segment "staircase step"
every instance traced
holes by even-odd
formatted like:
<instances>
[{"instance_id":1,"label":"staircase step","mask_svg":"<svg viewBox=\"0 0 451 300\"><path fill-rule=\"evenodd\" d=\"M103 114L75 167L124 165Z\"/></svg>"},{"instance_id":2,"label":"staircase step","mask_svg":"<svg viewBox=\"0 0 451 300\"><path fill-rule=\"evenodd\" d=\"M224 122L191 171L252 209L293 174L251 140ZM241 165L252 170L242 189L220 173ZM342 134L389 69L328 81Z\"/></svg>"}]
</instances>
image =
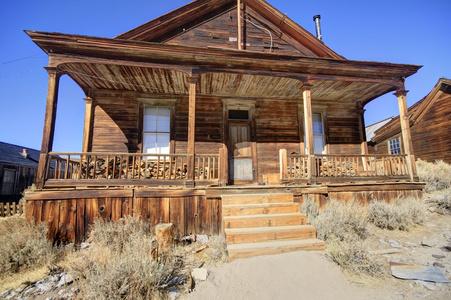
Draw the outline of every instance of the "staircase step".
<instances>
[{"instance_id":1,"label":"staircase step","mask_svg":"<svg viewBox=\"0 0 451 300\"><path fill-rule=\"evenodd\" d=\"M306 225L306 218L305 214L297 213L286 213L284 214L262 214L256 215L234 216L229 216L223 217L224 223L224 228L240 228L263 227L286 226L301 225Z\"/></svg>"},{"instance_id":2,"label":"staircase step","mask_svg":"<svg viewBox=\"0 0 451 300\"><path fill-rule=\"evenodd\" d=\"M309 239L316 238L316 231L314 227L309 225L299 225L297 226L288 226L266 227L247 228L243 228L225 229L225 233L227 238L227 244L249 243L253 243L267 241L283 240L304 239Z\"/></svg>"},{"instance_id":3,"label":"staircase step","mask_svg":"<svg viewBox=\"0 0 451 300\"><path fill-rule=\"evenodd\" d=\"M229 258L229 262L237 258L243 258L261 255L268 255L277 254L295 251L308 250L325 250L325 244L323 241L316 239L304 239L300 240L294 240L274 241L268 242L254 243L236 244L228 245Z\"/></svg>"},{"instance_id":4,"label":"staircase step","mask_svg":"<svg viewBox=\"0 0 451 300\"><path fill-rule=\"evenodd\" d=\"M293 194L287 193L260 193L258 194L239 194L223 195L221 196L223 205L230 205L251 204L274 203L293 202Z\"/></svg>"},{"instance_id":5,"label":"staircase step","mask_svg":"<svg viewBox=\"0 0 451 300\"><path fill-rule=\"evenodd\" d=\"M300 212L300 207L299 203L286 202L284 203L267 203L263 204L229 205L223 205L223 216L235 216L244 215L267 214L294 213Z\"/></svg>"}]
</instances>

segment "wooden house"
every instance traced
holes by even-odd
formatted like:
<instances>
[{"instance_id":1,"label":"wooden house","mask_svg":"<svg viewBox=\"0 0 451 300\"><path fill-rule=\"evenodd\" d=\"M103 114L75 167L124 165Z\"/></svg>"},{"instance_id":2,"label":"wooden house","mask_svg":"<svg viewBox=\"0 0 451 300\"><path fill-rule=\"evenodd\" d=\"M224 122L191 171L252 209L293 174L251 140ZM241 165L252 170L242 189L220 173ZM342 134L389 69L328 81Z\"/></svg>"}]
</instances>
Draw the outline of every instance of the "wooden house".
<instances>
[{"instance_id":1,"label":"wooden house","mask_svg":"<svg viewBox=\"0 0 451 300\"><path fill-rule=\"evenodd\" d=\"M273 249L317 249L324 246L315 239L314 229L305 225L305 219L299 212L299 204L309 197L322 205L329 199L368 201L375 198L388 199L406 195L421 196L422 184L417 184L408 122L402 121L406 150L396 155L367 155L363 109L368 102L386 93L395 92L403 121L406 115L406 92L403 81L421 67L411 65L347 60L264 0L197 0L113 38L105 38L46 32L26 31L32 40L49 55L47 107L36 190L27 194L28 218L48 222L50 238L81 241L89 225L98 215L111 221L133 212L152 223L173 222L181 235L192 233L226 234L230 253L252 253L256 248L245 243L278 238L291 240L282 245L273 242ZM63 153L52 150L59 80L63 74L71 78L84 90L86 105L82 153ZM52 161L57 165L53 176L49 176L47 168ZM233 249L233 242L246 244ZM309 238L301 244L300 237Z\"/></svg>"},{"instance_id":2,"label":"wooden house","mask_svg":"<svg viewBox=\"0 0 451 300\"><path fill-rule=\"evenodd\" d=\"M38 150L2 142L0 142L0 202L17 202L22 196L22 192L33 184L36 171L38 167L38 163L40 154Z\"/></svg>"},{"instance_id":3,"label":"wooden house","mask_svg":"<svg viewBox=\"0 0 451 300\"><path fill-rule=\"evenodd\" d=\"M411 128L411 138L416 158L431 162L438 160L442 160L451 164L451 79L441 78L428 95L416 103L408 109L407 117ZM391 154L403 152L403 139L399 122L399 118L394 118L391 122L387 123L375 132L375 136L370 140L377 154Z\"/></svg>"}]
</instances>

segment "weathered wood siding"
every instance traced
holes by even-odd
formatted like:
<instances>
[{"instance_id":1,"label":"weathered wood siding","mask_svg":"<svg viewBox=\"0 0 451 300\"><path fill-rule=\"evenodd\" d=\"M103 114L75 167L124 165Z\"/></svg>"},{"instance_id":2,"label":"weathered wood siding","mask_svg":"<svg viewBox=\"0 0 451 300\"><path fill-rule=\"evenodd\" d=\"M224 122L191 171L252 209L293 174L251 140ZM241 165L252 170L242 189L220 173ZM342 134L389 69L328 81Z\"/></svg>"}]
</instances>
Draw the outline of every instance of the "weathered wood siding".
<instances>
[{"instance_id":1,"label":"weathered wood siding","mask_svg":"<svg viewBox=\"0 0 451 300\"><path fill-rule=\"evenodd\" d=\"M100 217L108 221L116 221L123 217L130 215L136 215L149 222L153 226L162 223L174 223L175 230L178 236L184 236L192 233L214 235L220 234L222 221L221 210L221 199L214 198L208 199L201 193L193 193L186 191L175 193L162 191L160 196L155 196L155 189L149 193L137 190L80 190L78 191L35 191L27 194L27 220L33 220L37 223L46 222L49 229L48 236L51 240L57 240L63 242L79 242L85 239L89 231L89 227L96 218Z\"/></svg>"},{"instance_id":2,"label":"weathered wood siding","mask_svg":"<svg viewBox=\"0 0 451 300\"><path fill-rule=\"evenodd\" d=\"M188 31L166 42L167 44L178 45L185 45L203 47L237 49L238 28L237 19L237 10L233 9ZM242 20L243 32L243 48L250 51L269 52L283 54L292 54L297 55L302 54L311 56L311 51L304 49L298 50L279 37L280 33L272 32L272 50L271 47L271 36L267 31L258 28L249 22ZM252 18L252 22L258 26L265 27L258 21ZM246 9L248 14L256 16L257 14L250 9Z\"/></svg>"}]
</instances>

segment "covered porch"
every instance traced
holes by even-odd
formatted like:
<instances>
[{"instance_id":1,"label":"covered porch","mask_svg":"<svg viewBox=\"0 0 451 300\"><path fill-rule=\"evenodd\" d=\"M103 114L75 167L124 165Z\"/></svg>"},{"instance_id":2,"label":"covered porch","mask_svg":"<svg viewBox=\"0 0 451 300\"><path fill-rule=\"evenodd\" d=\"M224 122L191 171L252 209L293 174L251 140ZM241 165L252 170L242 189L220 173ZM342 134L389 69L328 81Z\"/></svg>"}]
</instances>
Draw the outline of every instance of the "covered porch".
<instances>
[{"instance_id":1,"label":"covered porch","mask_svg":"<svg viewBox=\"0 0 451 300\"><path fill-rule=\"evenodd\" d=\"M49 83L41 157L36 179L38 189L65 187L96 186L179 186L189 188L197 186L221 186L241 184L291 184L312 185L342 182L376 181L380 182L415 181L416 173L407 116L404 79L417 71L419 66L263 53L226 49L213 49L41 32L27 31L28 35L49 55ZM399 104L403 138L403 153L398 155L369 155L365 139L363 109L367 103L388 92L394 92ZM66 73L84 90L86 107L82 152L63 153L52 150L56 117L59 77ZM170 107L171 116L170 139L167 153L146 153L143 143L142 110L147 105ZM315 114L321 119L322 133L315 132L314 123ZM319 137L322 139L321 150L314 149ZM244 118L236 111L247 111Z\"/></svg>"}]
</instances>

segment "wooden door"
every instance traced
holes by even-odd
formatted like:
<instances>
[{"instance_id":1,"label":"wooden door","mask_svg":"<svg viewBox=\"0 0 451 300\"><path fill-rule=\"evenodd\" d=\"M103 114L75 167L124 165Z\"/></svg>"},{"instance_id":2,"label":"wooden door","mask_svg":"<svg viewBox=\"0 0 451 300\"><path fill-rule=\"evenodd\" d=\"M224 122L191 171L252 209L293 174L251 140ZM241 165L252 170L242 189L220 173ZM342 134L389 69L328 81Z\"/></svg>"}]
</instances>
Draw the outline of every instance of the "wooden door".
<instances>
[{"instance_id":1,"label":"wooden door","mask_svg":"<svg viewBox=\"0 0 451 300\"><path fill-rule=\"evenodd\" d=\"M229 164L230 180L232 184L240 184L251 183L254 178L253 161L251 135L251 127L250 122L229 122Z\"/></svg>"}]
</instances>

